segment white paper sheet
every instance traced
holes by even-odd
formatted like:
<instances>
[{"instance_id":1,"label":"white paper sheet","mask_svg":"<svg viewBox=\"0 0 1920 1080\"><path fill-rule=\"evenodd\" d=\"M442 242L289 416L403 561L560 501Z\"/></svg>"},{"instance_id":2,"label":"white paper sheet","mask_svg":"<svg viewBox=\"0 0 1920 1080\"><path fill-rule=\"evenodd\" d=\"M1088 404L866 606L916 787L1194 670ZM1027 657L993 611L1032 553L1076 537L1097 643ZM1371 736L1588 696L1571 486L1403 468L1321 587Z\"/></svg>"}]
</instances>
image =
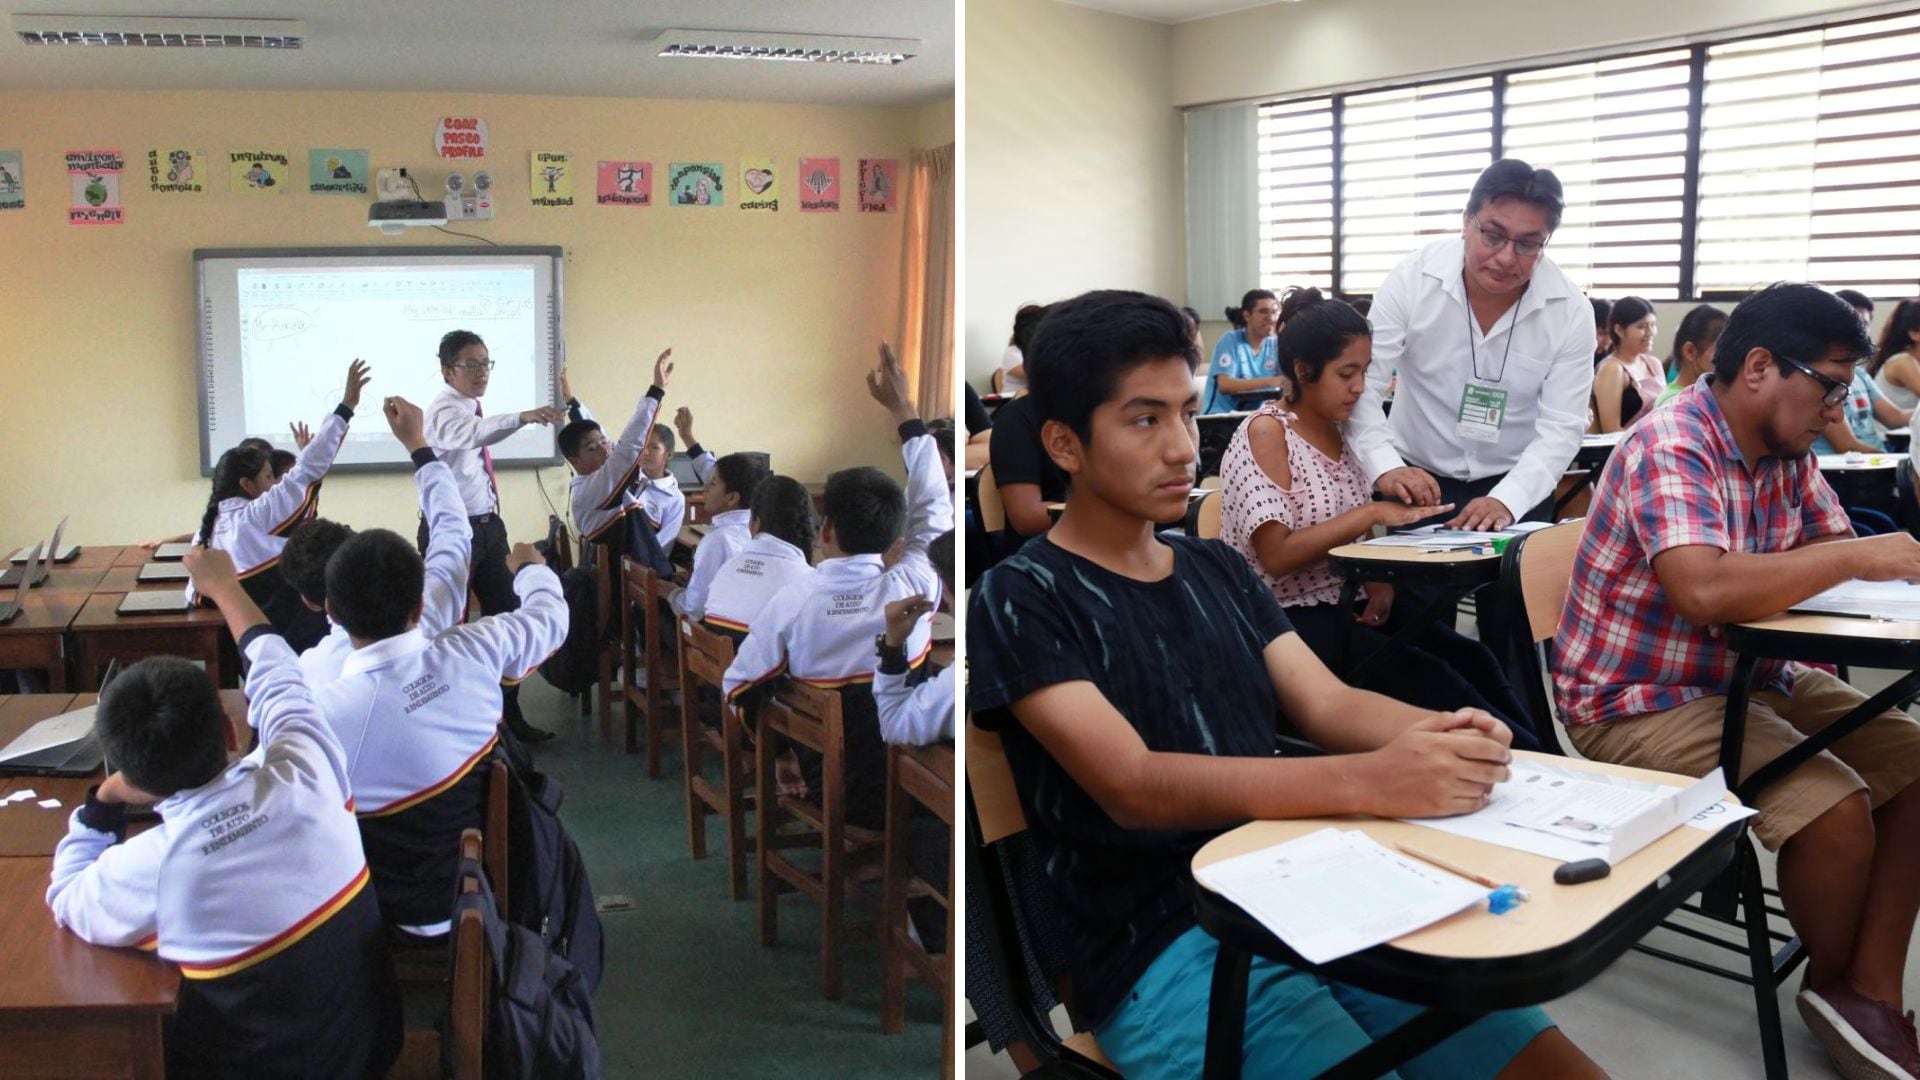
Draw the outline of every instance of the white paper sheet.
<instances>
[{"instance_id":1,"label":"white paper sheet","mask_svg":"<svg viewBox=\"0 0 1920 1080\"><path fill-rule=\"evenodd\" d=\"M1887 620L1920 622L1920 586L1903 581L1887 582L1870 582L1855 579L1834 587L1793 606L1790 610L1795 612L1829 614Z\"/></svg>"},{"instance_id":2,"label":"white paper sheet","mask_svg":"<svg viewBox=\"0 0 1920 1080\"><path fill-rule=\"evenodd\" d=\"M1323 963L1389 941L1452 915L1487 898L1487 888L1385 848L1359 830L1341 830L1329 827L1291 841L1213 864L1195 874L1204 885L1234 901L1310 963Z\"/></svg>"},{"instance_id":3,"label":"white paper sheet","mask_svg":"<svg viewBox=\"0 0 1920 1080\"><path fill-rule=\"evenodd\" d=\"M37 805L43 808L58 808L62 805L59 799L49 798L38 801Z\"/></svg>"}]
</instances>

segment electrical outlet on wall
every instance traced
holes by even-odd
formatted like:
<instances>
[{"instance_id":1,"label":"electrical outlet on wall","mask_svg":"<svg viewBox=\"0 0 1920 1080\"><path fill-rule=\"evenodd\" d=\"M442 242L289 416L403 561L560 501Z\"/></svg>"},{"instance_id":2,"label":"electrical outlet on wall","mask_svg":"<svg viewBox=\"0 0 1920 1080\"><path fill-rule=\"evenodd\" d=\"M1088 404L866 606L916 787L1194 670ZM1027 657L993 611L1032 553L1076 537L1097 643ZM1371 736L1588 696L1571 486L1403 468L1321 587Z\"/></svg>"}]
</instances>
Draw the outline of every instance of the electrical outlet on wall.
<instances>
[{"instance_id":1,"label":"electrical outlet on wall","mask_svg":"<svg viewBox=\"0 0 1920 1080\"><path fill-rule=\"evenodd\" d=\"M411 200L416 198L410 183L402 174L402 170L398 168L381 168L376 171L376 193L380 201Z\"/></svg>"}]
</instances>

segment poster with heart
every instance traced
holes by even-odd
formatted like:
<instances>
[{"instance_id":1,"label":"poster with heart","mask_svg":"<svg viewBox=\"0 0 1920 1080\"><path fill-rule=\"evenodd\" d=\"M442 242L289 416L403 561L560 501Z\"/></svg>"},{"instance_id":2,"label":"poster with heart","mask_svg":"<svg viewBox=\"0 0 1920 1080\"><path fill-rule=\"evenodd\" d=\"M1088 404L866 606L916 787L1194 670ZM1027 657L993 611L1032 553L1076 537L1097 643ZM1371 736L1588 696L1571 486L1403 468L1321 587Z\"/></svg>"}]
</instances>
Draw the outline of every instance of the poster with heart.
<instances>
[{"instance_id":1,"label":"poster with heart","mask_svg":"<svg viewBox=\"0 0 1920 1080\"><path fill-rule=\"evenodd\" d=\"M118 225L124 223L124 212L121 202L120 175L124 169L124 154L118 150L84 150L67 152L65 158L72 194L69 212L69 223L76 225Z\"/></svg>"},{"instance_id":2,"label":"poster with heart","mask_svg":"<svg viewBox=\"0 0 1920 1080\"><path fill-rule=\"evenodd\" d=\"M801 213L836 213L841 209L840 160L836 157L801 158L799 163L800 201L799 208Z\"/></svg>"},{"instance_id":3,"label":"poster with heart","mask_svg":"<svg viewBox=\"0 0 1920 1080\"><path fill-rule=\"evenodd\" d=\"M597 204L616 206L650 206L653 177L651 162L635 161L597 161Z\"/></svg>"},{"instance_id":4,"label":"poster with heart","mask_svg":"<svg viewBox=\"0 0 1920 1080\"><path fill-rule=\"evenodd\" d=\"M678 206L724 206L723 166L716 163L672 163L669 169L669 190L671 203Z\"/></svg>"},{"instance_id":5,"label":"poster with heart","mask_svg":"<svg viewBox=\"0 0 1920 1080\"><path fill-rule=\"evenodd\" d=\"M290 157L286 151L258 150L244 150L229 152L230 189L235 193L254 195L279 195L288 188L290 170Z\"/></svg>"},{"instance_id":6,"label":"poster with heart","mask_svg":"<svg viewBox=\"0 0 1920 1080\"><path fill-rule=\"evenodd\" d=\"M776 171L773 159L769 157L742 158L741 165L741 181L745 189L738 204L739 208L744 211L777 212L779 208Z\"/></svg>"},{"instance_id":7,"label":"poster with heart","mask_svg":"<svg viewBox=\"0 0 1920 1080\"><path fill-rule=\"evenodd\" d=\"M861 159L859 165L859 210L863 213L894 213L898 206L898 159Z\"/></svg>"},{"instance_id":8,"label":"poster with heart","mask_svg":"<svg viewBox=\"0 0 1920 1080\"><path fill-rule=\"evenodd\" d=\"M151 148L147 155L149 190L154 193L201 194L205 192L210 173L203 150L180 147Z\"/></svg>"},{"instance_id":9,"label":"poster with heart","mask_svg":"<svg viewBox=\"0 0 1920 1080\"><path fill-rule=\"evenodd\" d=\"M23 159L20 151L0 151L0 211L23 209L25 204Z\"/></svg>"},{"instance_id":10,"label":"poster with heart","mask_svg":"<svg viewBox=\"0 0 1920 1080\"><path fill-rule=\"evenodd\" d=\"M530 167L530 179L533 205L544 207L572 207L574 203L570 154L565 152L536 151L531 154Z\"/></svg>"}]
</instances>

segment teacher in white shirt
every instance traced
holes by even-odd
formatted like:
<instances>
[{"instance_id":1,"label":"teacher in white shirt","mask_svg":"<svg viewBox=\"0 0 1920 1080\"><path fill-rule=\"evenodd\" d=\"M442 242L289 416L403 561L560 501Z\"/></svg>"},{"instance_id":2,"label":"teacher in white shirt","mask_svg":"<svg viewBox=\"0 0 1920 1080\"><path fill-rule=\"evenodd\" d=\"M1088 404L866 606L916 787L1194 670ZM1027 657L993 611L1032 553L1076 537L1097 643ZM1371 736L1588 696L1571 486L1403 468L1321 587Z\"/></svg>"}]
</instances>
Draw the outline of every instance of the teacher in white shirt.
<instances>
[{"instance_id":1,"label":"teacher in white shirt","mask_svg":"<svg viewBox=\"0 0 1920 1080\"><path fill-rule=\"evenodd\" d=\"M1378 290L1370 310L1374 349L1366 389L1350 420L1350 440L1366 473L1382 496L1413 505L1457 505L1450 527L1500 530L1519 520L1547 520L1555 485L1579 449L1593 377L1591 310L1580 289L1543 253L1563 213L1562 187L1552 172L1505 158L1484 169L1471 190L1459 236L1434 241L1401 261ZM1382 396L1397 371L1398 383L1391 418L1382 410Z\"/></svg>"},{"instance_id":2,"label":"teacher in white shirt","mask_svg":"<svg viewBox=\"0 0 1920 1080\"><path fill-rule=\"evenodd\" d=\"M518 605L506 559L510 549L507 532L499 512L498 489L489 447L508 438L528 423L553 424L565 418L561 410L551 406L487 417L480 400L485 395L493 365L484 341L473 331L454 330L442 337L438 352L445 388L427 408L425 432L430 447L453 474L472 529L470 584L485 616L516 609ZM518 705L518 686L503 686L503 719L511 731L527 743L551 739L554 734L528 725ZM426 519L422 518L417 539L423 552L428 544Z\"/></svg>"}]
</instances>

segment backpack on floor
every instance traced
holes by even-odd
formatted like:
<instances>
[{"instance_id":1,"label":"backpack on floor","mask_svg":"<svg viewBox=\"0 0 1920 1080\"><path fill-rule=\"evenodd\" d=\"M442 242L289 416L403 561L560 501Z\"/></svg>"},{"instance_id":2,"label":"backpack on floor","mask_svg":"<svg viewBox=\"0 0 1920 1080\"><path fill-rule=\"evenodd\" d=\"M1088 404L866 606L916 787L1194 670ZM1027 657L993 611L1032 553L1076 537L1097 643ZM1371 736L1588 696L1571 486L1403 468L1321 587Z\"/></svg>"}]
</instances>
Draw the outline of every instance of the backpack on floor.
<instances>
[{"instance_id":1,"label":"backpack on floor","mask_svg":"<svg viewBox=\"0 0 1920 1080\"><path fill-rule=\"evenodd\" d=\"M508 785L509 916L512 921L534 932L547 947L567 960L579 971L589 994L598 987L604 967L604 939L595 896L581 854L558 816L563 794L558 783L509 753Z\"/></svg>"},{"instance_id":2,"label":"backpack on floor","mask_svg":"<svg viewBox=\"0 0 1920 1080\"><path fill-rule=\"evenodd\" d=\"M456 923L466 909L479 911L490 957L488 976L491 983L484 1058L486 1076L493 1079L598 1080L603 1070L590 989L579 970L532 931L501 918L488 880L474 861L462 861L461 877L472 876L480 882L480 891L457 897L454 915Z\"/></svg>"},{"instance_id":3,"label":"backpack on floor","mask_svg":"<svg viewBox=\"0 0 1920 1080\"><path fill-rule=\"evenodd\" d=\"M568 608L568 633L560 648L539 666L540 673L547 682L568 695L579 694L592 688L596 683L600 645L597 632L597 589L594 571L587 567L572 567L559 574L563 596Z\"/></svg>"}]
</instances>

